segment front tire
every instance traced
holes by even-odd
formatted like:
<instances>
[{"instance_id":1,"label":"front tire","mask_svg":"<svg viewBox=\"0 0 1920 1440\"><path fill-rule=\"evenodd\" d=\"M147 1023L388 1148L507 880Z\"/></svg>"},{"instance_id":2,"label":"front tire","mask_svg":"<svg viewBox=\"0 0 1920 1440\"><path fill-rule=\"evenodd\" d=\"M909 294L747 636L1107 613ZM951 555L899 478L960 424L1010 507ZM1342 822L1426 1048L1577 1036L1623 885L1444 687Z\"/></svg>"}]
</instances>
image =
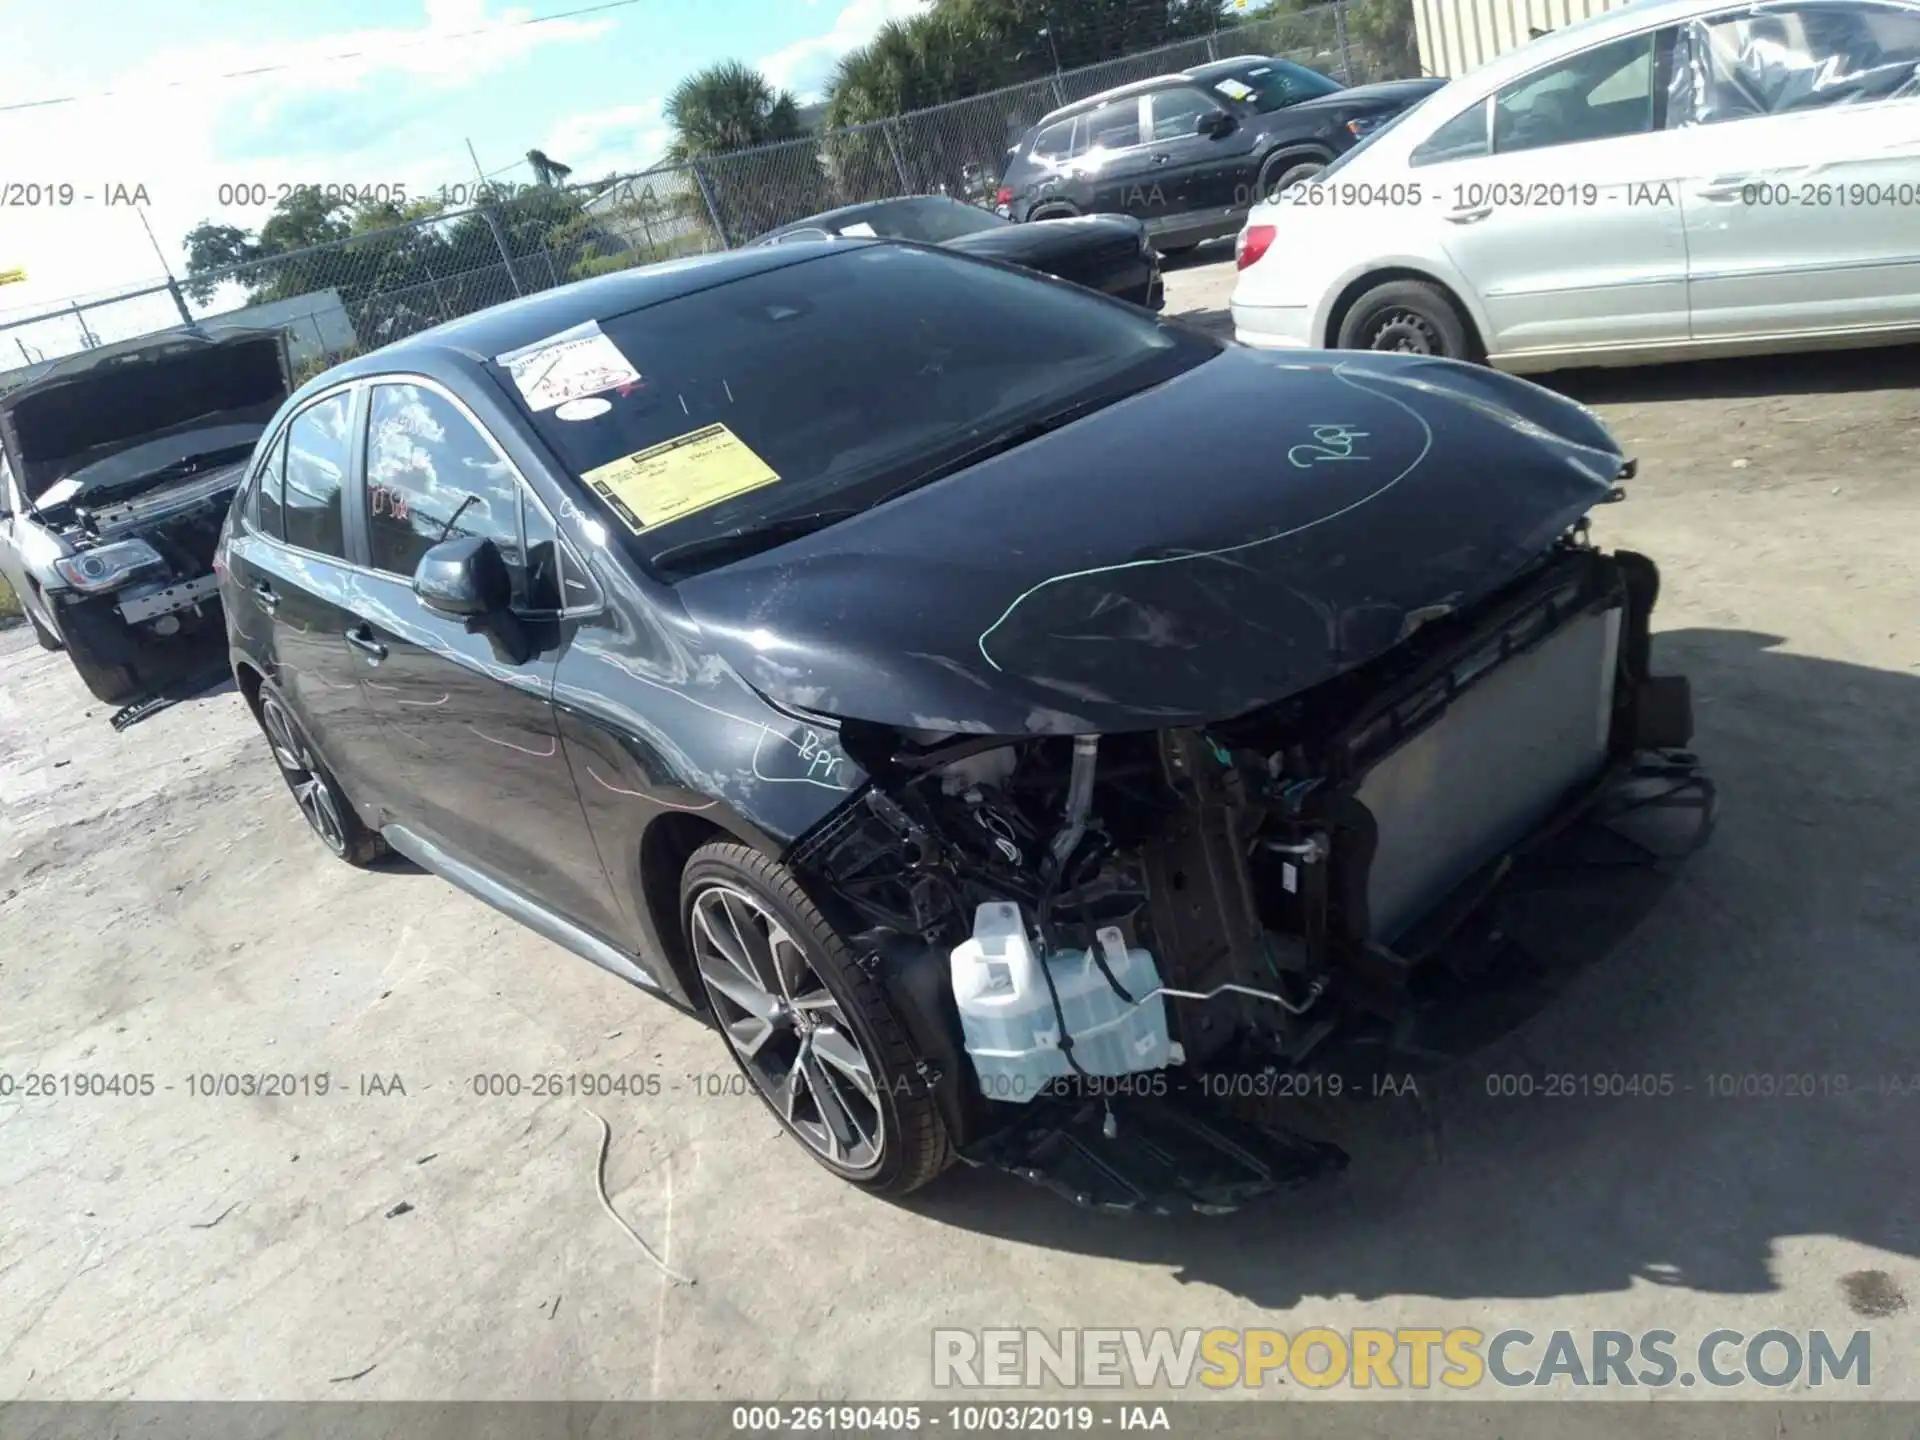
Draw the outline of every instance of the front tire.
<instances>
[{"instance_id":1,"label":"front tire","mask_svg":"<svg viewBox=\"0 0 1920 1440\"><path fill-rule=\"evenodd\" d=\"M307 739L283 697L269 683L262 682L255 713L280 772L310 828L330 852L356 868L366 868L389 852L385 840L365 825Z\"/></svg>"},{"instance_id":2,"label":"front tire","mask_svg":"<svg viewBox=\"0 0 1920 1440\"><path fill-rule=\"evenodd\" d=\"M932 1096L915 1074L916 1052L879 987L785 867L754 850L731 842L713 842L694 852L681 877L682 925L710 1008L733 1057L777 1120L816 1160L836 1176L872 1193L899 1197L928 1183L953 1163L950 1142Z\"/></svg>"},{"instance_id":3,"label":"front tire","mask_svg":"<svg viewBox=\"0 0 1920 1440\"><path fill-rule=\"evenodd\" d=\"M45 651L57 652L62 650L66 647L60 638L40 617L31 598L25 598L22 607L40 647Z\"/></svg>"},{"instance_id":4,"label":"front tire","mask_svg":"<svg viewBox=\"0 0 1920 1440\"><path fill-rule=\"evenodd\" d=\"M1466 361L1475 358L1466 323L1450 298L1434 285L1422 281L1396 280L1378 284L1361 295L1343 316L1336 340L1337 348L1423 354Z\"/></svg>"}]
</instances>

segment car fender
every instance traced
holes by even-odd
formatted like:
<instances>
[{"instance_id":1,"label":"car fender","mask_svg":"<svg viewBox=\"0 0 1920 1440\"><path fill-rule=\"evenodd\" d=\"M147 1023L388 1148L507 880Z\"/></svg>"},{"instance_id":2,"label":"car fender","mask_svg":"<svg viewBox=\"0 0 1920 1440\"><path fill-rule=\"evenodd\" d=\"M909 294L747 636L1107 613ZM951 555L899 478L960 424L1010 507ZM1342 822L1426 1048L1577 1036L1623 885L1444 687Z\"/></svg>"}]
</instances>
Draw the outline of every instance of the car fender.
<instances>
[{"instance_id":1,"label":"car fender","mask_svg":"<svg viewBox=\"0 0 1920 1440\"><path fill-rule=\"evenodd\" d=\"M1458 269L1442 254L1397 250L1373 254L1345 266L1323 289L1314 306L1312 333L1329 349L1336 338L1331 330L1336 302L1353 287L1371 275L1395 273L1428 280L1445 288L1464 309L1477 335L1482 341L1489 332L1487 315L1482 301Z\"/></svg>"}]
</instances>

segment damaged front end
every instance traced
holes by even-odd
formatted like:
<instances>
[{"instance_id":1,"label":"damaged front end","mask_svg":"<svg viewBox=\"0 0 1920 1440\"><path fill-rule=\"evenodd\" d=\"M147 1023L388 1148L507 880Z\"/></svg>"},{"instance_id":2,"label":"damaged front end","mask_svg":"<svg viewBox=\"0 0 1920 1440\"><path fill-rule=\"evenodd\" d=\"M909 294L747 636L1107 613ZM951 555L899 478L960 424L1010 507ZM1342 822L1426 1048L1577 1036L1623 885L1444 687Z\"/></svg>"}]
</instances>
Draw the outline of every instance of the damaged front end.
<instances>
[{"instance_id":1,"label":"damaged front end","mask_svg":"<svg viewBox=\"0 0 1920 1440\"><path fill-rule=\"evenodd\" d=\"M107 703L126 704L219 674L225 658L225 631L213 567L221 530L244 467L231 465L188 484L98 508L78 504L58 514L57 532L69 553L53 563L66 588L50 592L61 634L77 670L94 694Z\"/></svg>"},{"instance_id":2,"label":"damaged front end","mask_svg":"<svg viewBox=\"0 0 1920 1440\"><path fill-rule=\"evenodd\" d=\"M214 333L194 328L102 347L52 362L34 381L0 399L0 447L17 481L23 513L13 518L14 555L81 679L99 700L127 708L114 718L116 727L226 672L225 635L213 566L223 524L258 438L292 389L287 342L279 332L236 330Z\"/></svg>"},{"instance_id":3,"label":"damaged front end","mask_svg":"<svg viewBox=\"0 0 1920 1440\"><path fill-rule=\"evenodd\" d=\"M966 1159L1003 1166L1098 1208L1213 1211L1345 1163L1335 1146L1305 1137L1276 1106L1223 1101L1368 1093L1367 1075L1432 1067L1485 1043L1557 987L1569 963L1554 951L1569 876L1607 900L1622 859L1650 862L1705 838L1713 792L1691 756L1687 682L1649 673L1649 626L1659 575L1644 556L1595 550L1580 527L1492 595L1463 612L1436 612L1381 655L1277 703L1208 724L1073 737L940 734L843 721L842 742L873 783L795 848L790 863L847 907L923 1056L922 1070ZM1680 806L1695 833L1671 845L1633 825ZM1527 935L1514 907L1548 896L1542 935ZM1315 1087L1273 1075L1343 1077Z\"/></svg>"}]
</instances>

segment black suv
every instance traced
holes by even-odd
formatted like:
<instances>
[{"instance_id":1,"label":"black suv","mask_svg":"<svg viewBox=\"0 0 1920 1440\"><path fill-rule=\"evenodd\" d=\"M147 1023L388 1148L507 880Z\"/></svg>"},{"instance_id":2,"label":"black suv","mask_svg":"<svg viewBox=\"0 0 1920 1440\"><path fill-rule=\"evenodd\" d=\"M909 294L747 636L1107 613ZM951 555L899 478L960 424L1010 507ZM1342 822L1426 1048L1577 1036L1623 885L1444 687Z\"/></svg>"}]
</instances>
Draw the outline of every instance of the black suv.
<instances>
[{"instance_id":1,"label":"black suv","mask_svg":"<svg viewBox=\"0 0 1920 1440\"><path fill-rule=\"evenodd\" d=\"M1443 79L1423 78L1347 87L1313 70L1280 58L1238 57L1112 89L1047 114L1009 153L996 204L1000 213L1018 222L1093 213L1123 213L1142 219L1162 253L1178 253L1199 243L1238 232L1253 204L1313 175L1369 132L1443 86Z\"/></svg>"}]
</instances>

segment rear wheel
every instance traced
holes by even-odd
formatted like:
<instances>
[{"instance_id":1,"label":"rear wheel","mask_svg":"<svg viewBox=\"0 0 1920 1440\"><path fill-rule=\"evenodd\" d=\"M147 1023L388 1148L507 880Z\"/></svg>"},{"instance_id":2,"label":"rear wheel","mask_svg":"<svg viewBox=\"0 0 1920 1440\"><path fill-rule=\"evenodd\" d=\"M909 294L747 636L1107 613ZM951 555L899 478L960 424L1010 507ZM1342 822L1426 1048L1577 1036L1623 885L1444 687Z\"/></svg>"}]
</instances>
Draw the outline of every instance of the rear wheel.
<instances>
[{"instance_id":1,"label":"rear wheel","mask_svg":"<svg viewBox=\"0 0 1920 1440\"><path fill-rule=\"evenodd\" d=\"M915 1051L874 977L862 970L850 949L783 866L746 846L716 841L695 852L682 875L682 916L687 942L715 1019L737 1063L781 1124L817 1161L839 1177L874 1193L900 1196L931 1181L952 1162L951 1146L932 1097L915 1074Z\"/></svg>"},{"instance_id":2,"label":"rear wheel","mask_svg":"<svg viewBox=\"0 0 1920 1440\"><path fill-rule=\"evenodd\" d=\"M1414 353L1462 360L1474 358L1467 326L1452 301L1440 289L1423 281L1397 280L1374 286L1355 301L1339 324L1337 348Z\"/></svg>"},{"instance_id":3,"label":"rear wheel","mask_svg":"<svg viewBox=\"0 0 1920 1440\"><path fill-rule=\"evenodd\" d=\"M1292 187L1320 173L1325 167L1325 162L1313 157L1295 156L1274 156L1263 166L1259 182L1259 194L1270 203Z\"/></svg>"},{"instance_id":4,"label":"rear wheel","mask_svg":"<svg viewBox=\"0 0 1920 1440\"><path fill-rule=\"evenodd\" d=\"M305 820L328 850L351 865L363 868L387 853L386 842L363 823L307 740L278 691L263 683L258 699L258 719L272 754Z\"/></svg>"}]
</instances>

